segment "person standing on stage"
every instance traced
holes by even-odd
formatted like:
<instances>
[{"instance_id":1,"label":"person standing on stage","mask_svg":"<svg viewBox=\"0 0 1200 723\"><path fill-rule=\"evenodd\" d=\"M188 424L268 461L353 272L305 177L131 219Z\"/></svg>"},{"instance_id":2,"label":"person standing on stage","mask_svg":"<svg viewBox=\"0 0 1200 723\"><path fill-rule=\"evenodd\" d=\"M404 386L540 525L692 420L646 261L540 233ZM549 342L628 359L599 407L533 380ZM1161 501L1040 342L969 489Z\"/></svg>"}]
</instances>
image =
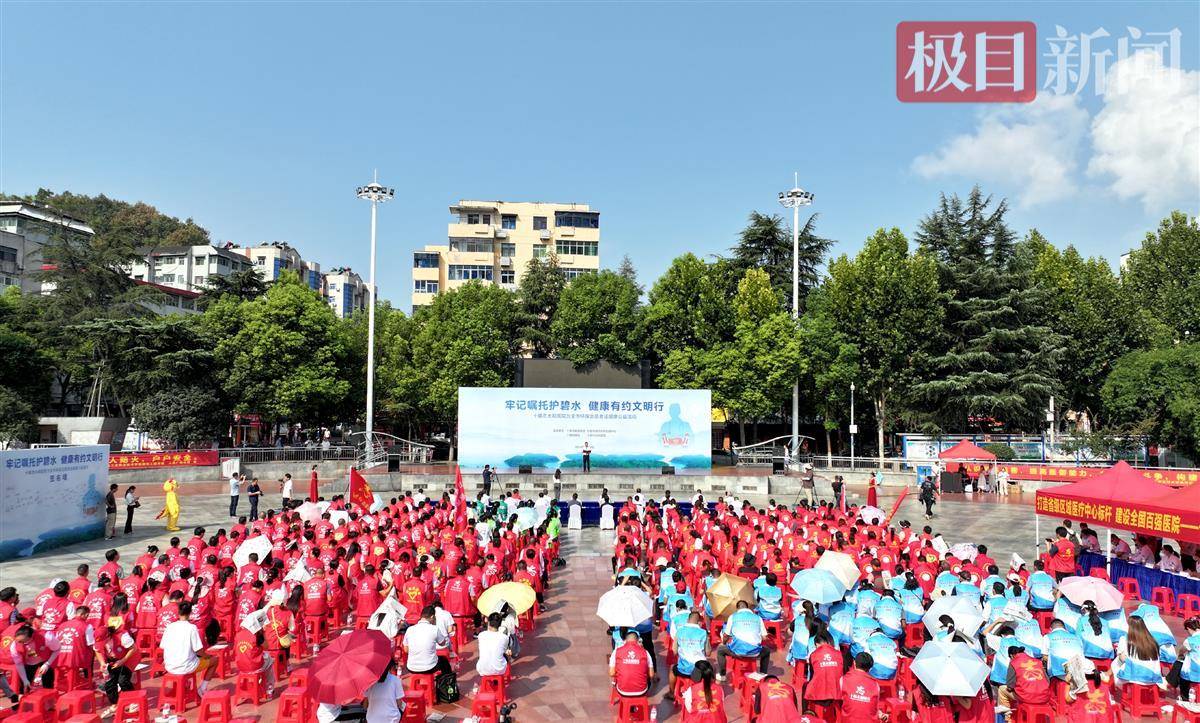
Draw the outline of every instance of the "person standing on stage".
<instances>
[{"instance_id":1,"label":"person standing on stage","mask_svg":"<svg viewBox=\"0 0 1200 723\"><path fill-rule=\"evenodd\" d=\"M589 443L585 441L582 448L582 471L585 473L590 473L591 467L591 449Z\"/></svg>"},{"instance_id":2,"label":"person standing on stage","mask_svg":"<svg viewBox=\"0 0 1200 723\"><path fill-rule=\"evenodd\" d=\"M489 465L485 464L482 472L483 492L484 495L490 497L494 474Z\"/></svg>"}]
</instances>

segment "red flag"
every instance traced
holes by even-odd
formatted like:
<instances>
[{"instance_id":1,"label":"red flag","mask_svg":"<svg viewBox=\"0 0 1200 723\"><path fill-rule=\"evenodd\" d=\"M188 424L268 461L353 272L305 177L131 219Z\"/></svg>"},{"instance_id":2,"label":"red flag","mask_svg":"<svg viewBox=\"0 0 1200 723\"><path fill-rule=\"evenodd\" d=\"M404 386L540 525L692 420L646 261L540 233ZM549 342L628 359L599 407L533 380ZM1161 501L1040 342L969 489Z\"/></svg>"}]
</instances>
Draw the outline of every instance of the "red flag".
<instances>
[{"instance_id":1,"label":"red flag","mask_svg":"<svg viewBox=\"0 0 1200 723\"><path fill-rule=\"evenodd\" d=\"M841 514L844 515L847 513L846 502L846 492L844 483L843 483L839 497L838 501Z\"/></svg>"},{"instance_id":2,"label":"red flag","mask_svg":"<svg viewBox=\"0 0 1200 723\"><path fill-rule=\"evenodd\" d=\"M456 464L455 493L455 513L454 524L456 529L464 529L466 526L467 518L465 494L463 480L460 467Z\"/></svg>"},{"instance_id":3,"label":"red flag","mask_svg":"<svg viewBox=\"0 0 1200 723\"><path fill-rule=\"evenodd\" d=\"M349 474L349 499L350 503L359 505L365 511L369 511L374 502L373 492L370 486L362 475L356 469L351 468Z\"/></svg>"},{"instance_id":4,"label":"red flag","mask_svg":"<svg viewBox=\"0 0 1200 723\"><path fill-rule=\"evenodd\" d=\"M902 490L899 496L893 505L891 510L883 523L883 527L887 527L897 512L909 491L909 487L906 485Z\"/></svg>"}]
</instances>

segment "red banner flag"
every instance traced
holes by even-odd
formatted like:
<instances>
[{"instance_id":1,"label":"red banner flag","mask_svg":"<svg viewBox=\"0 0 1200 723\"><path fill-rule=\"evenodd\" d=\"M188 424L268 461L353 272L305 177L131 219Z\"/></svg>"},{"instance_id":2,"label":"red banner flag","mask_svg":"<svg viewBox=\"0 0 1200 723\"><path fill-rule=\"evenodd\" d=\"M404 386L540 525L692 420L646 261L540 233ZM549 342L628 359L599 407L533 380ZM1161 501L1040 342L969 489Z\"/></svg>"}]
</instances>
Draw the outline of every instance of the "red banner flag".
<instances>
[{"instance_id":1,"label":"red banner flag","mask_svg":"<svg viewBox=\"0 0 1200 723\"><path fill-rule=\"evenodd\" d=\"M360 506L364 512L369 511L374 502L374 497L372 489L363 476L356 469L351 468L349 474L349 501L353 504Z\"/></svg>"},{"instance_id":2,"label":"red banner flag","mask_svg":"<svg viewBox=\"0 0 1200 723\"><path fill-rule=\"evenodd\" d=\"M901 492L891 509L883 524L885 528L889 525L891 521L897 512L909 491L909 487L906 485Z\"/></svg>"},{"instance_id":3,"label":"red banner flag","mask_svg":"<svg viewBox=\"0 0 1200 723\"><path fill-rule=\"evenodd\" d=\"M460 467L456 464L455 493L455 512L454 523L455 529L461 530L465 529L467 521L466 502L463 480Z\"/></svg>"}]
</instances>

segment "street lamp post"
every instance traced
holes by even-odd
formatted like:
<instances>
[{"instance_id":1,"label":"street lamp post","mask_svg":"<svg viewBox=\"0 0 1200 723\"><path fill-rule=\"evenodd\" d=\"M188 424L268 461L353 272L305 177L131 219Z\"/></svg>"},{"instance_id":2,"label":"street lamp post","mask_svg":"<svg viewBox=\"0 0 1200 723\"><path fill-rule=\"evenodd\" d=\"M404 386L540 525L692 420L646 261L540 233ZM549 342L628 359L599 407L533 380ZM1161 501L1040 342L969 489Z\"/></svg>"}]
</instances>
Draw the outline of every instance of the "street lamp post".
<instances>
[{"instance_id":1,"label":"street lamp post","mask_svg":"<svg viewBox=\"0 0 1200 723\"><path fill-rule=\"evenodd\" d=\"M365 440L368 457L373 451L374 397L373 393L375 348L374 349L376 286L375 278L376 262L376 243L377 209L379 204L391 200L394 196L394 189L385 187L378 183L376 171L374 182L358 188L356 193L359 198L371 201L370 251L369 278L367 385L366 390L366 419Z\"/></svg>"},{"instance_id":2,"label":"street lamp post","mask_svg":"<svg viewBox=\"0 0 1200 723\"><path fill-rule=\"evenodd\" d=\"M857 426L854 421L855 399L855 391L856 387L853 381L850 386L851 397L850 402L850 423L849 427L850 441L851 471L855 466L855 436L857 432Z\"/></svg>"},{"instance_id":3,"label":"street lamp post","mask_svg":"<svg viewBox=\"0 0 1200 723\"><path fill-rule=\"evenodd\" d=\"M794 175L795 186L788 191L778 193L778 199L782 206L793 209L792 237L793 245L792 314L794 319L798 319L799 297L799 207L810 205L813 201L814 195L798 187L798 174ZM793 384L791 447L793 455L798 455L799 433L798 417L799 413L799 391L798 378Z\"/></svg>"}]
</instances>

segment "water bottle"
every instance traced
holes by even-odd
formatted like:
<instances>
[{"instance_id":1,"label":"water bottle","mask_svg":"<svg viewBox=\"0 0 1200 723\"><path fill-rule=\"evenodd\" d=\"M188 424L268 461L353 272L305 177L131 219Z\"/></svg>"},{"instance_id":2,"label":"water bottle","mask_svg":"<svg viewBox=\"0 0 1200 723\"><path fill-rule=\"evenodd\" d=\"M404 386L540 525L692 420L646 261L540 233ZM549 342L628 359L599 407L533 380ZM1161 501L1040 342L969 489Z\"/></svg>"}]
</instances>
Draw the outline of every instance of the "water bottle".
<instances>
[{"instance_id":1,"label":"water bottle","mask_svg":"<svg viewBox=\"0 0 1200 723\"><path fill-rule=\"evenodd\" d=\"M658 720L657 706L650 708L649 715L649 721L653 722Z\"/></svg>"},{"instance_id":2,"label":"water bottle","mask_svg":"<svg viewBox=\"0 0 1200 723\"><path fill-rule=\"evenodd\" d=\"M311 650L311 654L315 657L318 653L320 649L319 645L315 643L312 646Z\"/></svg>"},{"instance_id":3,"label":"water bottle","mask_svg":"<svg viewBox=\"0 0 1200 723\"><path fill-rule=\"evenodd\" d=\"M473 687L469 696L473 699L476 697L479 691L479 686L477 682Z\"/></svg>"}]
</instances>

